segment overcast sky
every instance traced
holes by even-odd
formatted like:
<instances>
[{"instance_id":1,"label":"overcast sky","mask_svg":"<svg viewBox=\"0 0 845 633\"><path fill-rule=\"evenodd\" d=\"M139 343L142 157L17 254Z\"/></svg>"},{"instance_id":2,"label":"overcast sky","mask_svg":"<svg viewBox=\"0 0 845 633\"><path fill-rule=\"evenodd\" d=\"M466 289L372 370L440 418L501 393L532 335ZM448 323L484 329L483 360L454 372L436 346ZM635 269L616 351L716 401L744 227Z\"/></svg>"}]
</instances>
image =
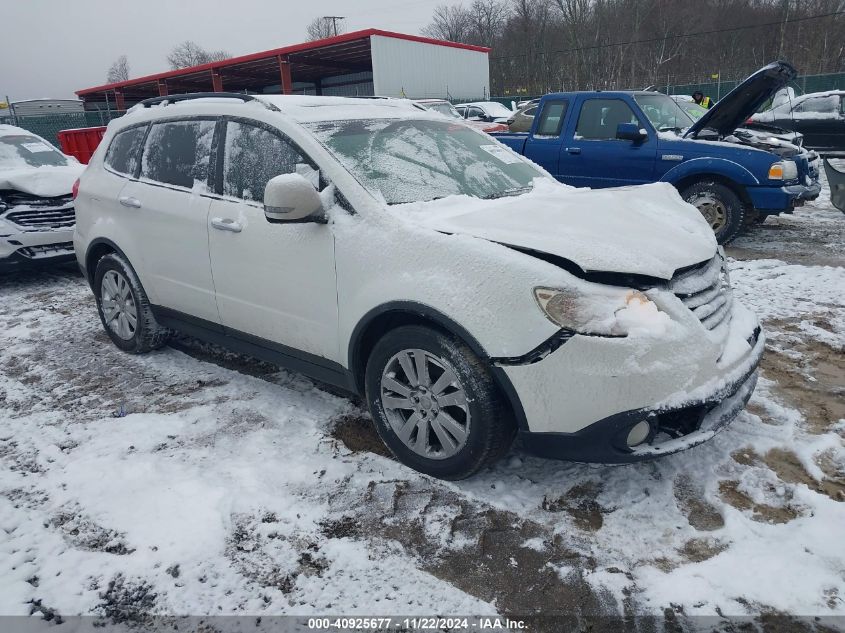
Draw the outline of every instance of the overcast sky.
<instances>
[{"instance_id":1,"label":"overcast sky","mask_svg":"<svg viewBox=\"0 0 845 633\"><path fill-rule=\"evenodd\" d=\"M429 22L434 8L440 4L458 4L457 0L202 0L3 0L0 15L0 102L7 94L12 101L40 97L75 98L73 91L106 83L106 73L113 61L122 54L128 55L131 78L168 70L166 55L175 44L191 39L209 50L223 49L234 55L241 55L305 41L305 26L315 17L325 15L349 16L344 22L347 32L371 27L416 34Z\"/></svg>"}]
</instances>

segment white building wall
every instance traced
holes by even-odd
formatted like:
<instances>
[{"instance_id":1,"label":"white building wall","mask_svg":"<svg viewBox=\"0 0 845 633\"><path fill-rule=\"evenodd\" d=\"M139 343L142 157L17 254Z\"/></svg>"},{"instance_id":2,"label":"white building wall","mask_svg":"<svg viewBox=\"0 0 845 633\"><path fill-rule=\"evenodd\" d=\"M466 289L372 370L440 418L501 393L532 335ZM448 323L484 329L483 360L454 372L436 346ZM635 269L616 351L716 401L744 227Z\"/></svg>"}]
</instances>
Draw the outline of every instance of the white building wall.
<instances>
[{"instance_id":1,"label":"white building wall","mask_svg":"<svg viewBox=\"0 0 845 633\"><path fill-rule=\"evenodd\" d=\"M383 96L417 98L444 98L448 96L464 99L479 99L489 94L489 62L488 53L382 36L372 35L371 43L374 95Z\"/></svg>"}]
</instances>

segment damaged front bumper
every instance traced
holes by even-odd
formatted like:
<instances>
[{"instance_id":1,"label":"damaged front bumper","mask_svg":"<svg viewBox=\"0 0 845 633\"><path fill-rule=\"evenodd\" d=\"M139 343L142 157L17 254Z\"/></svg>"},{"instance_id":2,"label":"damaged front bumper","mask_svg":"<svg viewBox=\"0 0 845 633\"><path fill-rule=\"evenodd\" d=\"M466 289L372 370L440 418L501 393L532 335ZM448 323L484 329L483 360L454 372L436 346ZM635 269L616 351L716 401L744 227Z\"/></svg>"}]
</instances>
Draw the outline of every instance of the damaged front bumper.
<instances>
[{"instance_id":1,"label":"damaged front bumper","mask_svg":"<svg viewBox=\"0 0 845 633\"><path fill-rule=\"evenodd\" d=\"M758 374L757 370L763 351L765 340L758 326L749 341L752 351L738 371L713 385L709 392L670 406L663 405L628 411L610 416L574 433L535 433L522 431L520 435L524 446L528 451L543 457L585 462L608 463L626 463L647 460L685 450L709 440L738 416L750 398L756 385ZM647 438L638 446L628 447L627 440L631 429L645 421L649 427Z\"/></svg>"}]
</instances>

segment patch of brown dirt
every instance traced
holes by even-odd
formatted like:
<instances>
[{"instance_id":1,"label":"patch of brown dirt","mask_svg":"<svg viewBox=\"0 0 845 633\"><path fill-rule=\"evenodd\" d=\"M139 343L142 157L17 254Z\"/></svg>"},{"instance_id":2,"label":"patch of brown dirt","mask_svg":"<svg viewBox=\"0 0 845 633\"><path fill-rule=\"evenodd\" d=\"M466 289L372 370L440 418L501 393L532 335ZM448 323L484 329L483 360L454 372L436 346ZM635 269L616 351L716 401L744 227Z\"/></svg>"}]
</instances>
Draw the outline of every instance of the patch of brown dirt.
<instances>
[{"instance_id":1,"label":"patch of brown dirt","mask_svg":"<svg viewBox=\"0 0 845 633\"><path fill-rule=\"evenodd\" d=\"M728 504L739 510L752 512L751 518L758 522L776 524L786 523L798 517L800 513L791 505L775 506L755 503L750 497L739 489L739 481L727 480L719 483L719 490L721 498Z\"/></svg>"},{"instance_id":2,"label":"patch of brown dirt","mask_svg":"<svg viewBox=\"0 0 845 633\"><path fill-rule=\"evenodd\" d=\"M686 474L677 476L674 482L674 494L679 507L686 517L693 528L700 531L711 531L719 529L724 526L724 520L719 510L703 498L703 488L699 486Z\"/></svg>"},{"instance_id":3,"label":"patch of brown dirt","mask_svg":"<svg viewBox=\"0 0 845 633\"><path fill-rule=\"evenodd\" d=\"M791 451L780 449L773 449L768 452L763 459L767 466L775 472L780 479L788 483L804 484L812 490L825 495L836 501L845 501L845 476L835 468L829 454L823 459L828 467L830 472L829 477L819 481L812 477L806 470L796 455Z\"/></svg>"},{"instance_id":4,"label":"patch of brown dirt","mask_svg":"<svg viewBox=\"0 0 845 633\"><path fill-rule=\"evenodd\" d=\"M602 490L602 485L594 482L585 482L574 486L562 496L555 499L544 498L541 506L544 511L555 513L564 511L572 517L576 526L583 530L592 531L598 531L603 526L603 513L608 512L594 499Z\"/></svg>"},{"instance_id":5,"label":"patch of brown dirt","mask_svg":"<svg viewBox=\"0 0 845 633\"><path fill-rule=\"evenodd\" d=\"M707 560L719 554L727 548L728 544L715 540L704 538L696 538L688 540L678 551L681 555L685 557L688 561L696 563Z\"/></svg>"},{"instance_id":6,"label":"patch of brown dirt","mask_svg":"<svg viewBox=\"0 0 845 633\"><path fill-rule=\"evenodd\" d=\"M764 376L778 383L778 390L789 404L801 411L805 419L805 427L808 432L820 434L829 432L832 425L845 417L845 354L818 341L802 337L802 341L794 344L793 350L800 353L802 358L797 360L780 351L769 348L763 357L761 366ZM799 332L796 322L777 321L766 324L767 329L771 327L792 334ZM812 322L819 328L826 324L822 318ZM767 414L753 411L765 420Z\"/></svg>"},{"instance_id":7,"label":"patch of brown dirt","mask_svg":"<svg viewBox=\"0 0 845 633\"><path fill-rule=\"evenodd\" d=\"M369 452L393 459L392 454L379 436L371 419L363 414L346 414L335 419L330 431L330 435L355 453L364 452Z\"/></svg>"},{"instance_id":8,"label":"patch of brown dirt","mask_svg":"<svg viewBox=\"0 0 845 633\"><path fill-rule=\"evenodd\" d=\"M533 623L531 631L562 631L591 622L590 631L619 631L619 621L602 617L616 613L616 601L611 595L596 590L584 579L584 571L596 567L593 559L568 549L552 527L526 519L514 513L491 507L459 495L444 485L431 486L430 481L372 481L363 499L352 508L338 509L346 517L353 511L362 534L395 542L418 559L420 568L468 593L493 604L504 614L537 615L564 615L568 621L543 623L541 618Z\"/></svg>"}]
</instances>

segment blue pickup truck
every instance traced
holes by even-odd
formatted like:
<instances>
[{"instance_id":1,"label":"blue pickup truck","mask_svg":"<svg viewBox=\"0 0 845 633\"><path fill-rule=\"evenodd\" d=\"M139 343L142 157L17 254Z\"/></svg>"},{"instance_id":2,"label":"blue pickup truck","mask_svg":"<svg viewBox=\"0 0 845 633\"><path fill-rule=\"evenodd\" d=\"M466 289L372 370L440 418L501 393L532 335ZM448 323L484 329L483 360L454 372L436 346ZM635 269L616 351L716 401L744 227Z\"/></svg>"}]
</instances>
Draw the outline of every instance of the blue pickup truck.
<instances>
[{"instance_id":1,"label":"blue pickup truck","mask_svg":"<svg viewBox=\"0 0 845 633\"><path fill-rule=\"evenodd\" d=\"M795 145L761 135L733 134L751 114L797 74L787 62L775 62L756 72L695 122L669 96L655 92L580 92L548 94L542 98L529 133L492 133L498 140L545 168L563 183L581 187L604 188L662 181L672 183L686 200L698 208L712 226L720 244L729 242L747 225L770 214L791 213L794 208L820 195L818 160L810 162L808 153Z\"/></svg>"}]
</instances>

